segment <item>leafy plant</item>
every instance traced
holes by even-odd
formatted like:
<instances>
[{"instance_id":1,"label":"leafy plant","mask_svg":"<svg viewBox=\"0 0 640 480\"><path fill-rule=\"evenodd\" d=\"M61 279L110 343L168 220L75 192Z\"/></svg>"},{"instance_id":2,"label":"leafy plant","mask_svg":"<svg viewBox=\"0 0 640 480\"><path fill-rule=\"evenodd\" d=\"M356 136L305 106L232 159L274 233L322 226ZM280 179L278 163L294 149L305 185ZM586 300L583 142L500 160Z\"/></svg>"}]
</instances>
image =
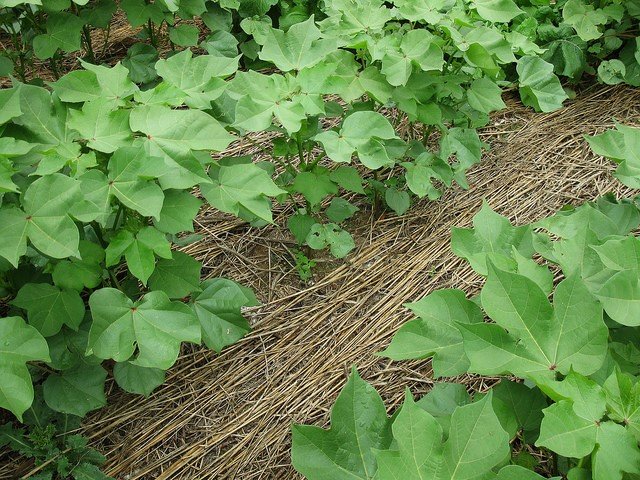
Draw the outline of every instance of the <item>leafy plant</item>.
<instances>
[{"instance_id":1,"label":"leafy plant","mask_svg":"<svg viewBox=\"0 0 640 480\"><path fill-rule=\"evenodd\" d=\"M104 384L110 368L116 381L124 390L147 395L164 380L164 371L176 362L182 342L203 343L218 351L242 337L250 329L240 310L244 306L257 304L252 293L227 279L201 281L201 264L189 256L171 248L179 233L193 231L193 220L202 202L189 191L195 184L214 186L205 169L213 163L208 151L224 149L233 138L212 116L198 109L175 109L157 102L149 92L140 91L121 64L111 68L84 63L86 70L74 71L51 85L52 91L22 83L2 91L3 111L2 164L0 273L4 296L11 298L9 316L0 322L4 344L0 405L20 419L35 397L29 370L37 367L36 360L48 364L39 391L47 405L55 411L80 416L105 404ZM218 62L204 55L193 60L188 50L167 60L158 70L172 88L174 105L187 104L202 105L210 97L196 93L194 84ZM192 72L177 79L175 72L183 67ZM235 71L232 63L221 76Z\"/></svg>"},{"instance_id":2,"label":"leafy plant","mask_svg":"<svg viewBox=\"0 0 640 480\"><path fill-rule=\"evenodd\" d=\"M36 402L29 410L25 416L26 427L16 428L10 424L0 425L0 446L7 445L13 450L28 458L33 458L35 473L28 477L38 480L58 478L63 479L71 478L81 480L89 478L95 480L107 480L111 478L101 472L100 467L105 461L105 457L95 450L87 446L87 438L71 432L80 426L80 417L64 414L55 413L41 402Z\"/></svg>"},{"instance_id":3,"label":"leafy plant","mask_svg":"<svg viewBox=\"0 0 640 480\"><path fill-rule=\"evenodd\" d=\"M640 223L640 211L635 202L606 196L595 202L563 210L534 224L515 227L484 204L471 229L453 229L452 249L486 279L479 296L469 300L461 290L438 290L408 307L419 317L402 326L382 355L395 360L431 358L434 377L450 377L466 373L503 377L499 384L471 401L462 387L443 383L416 403L409 393L401 409L389 420L379 396L354 373L333 408L331 431L305 426L294 426L292 459L296 468L309 478L541 478L526 467L563 478L604 480L630 478L640 474L640 453L636 411L640 352L638 342L638 237L632 233ZM633 145L638 129L619 125L616 129L589 140L596 150L621 162L617 177L633 185ZM547 460L544 465L521 465L510 444L518 451L538 449ZM536 254L561 270L563 278L557 283L549 266L531 258Z\"/></svg>"}]
</instances>

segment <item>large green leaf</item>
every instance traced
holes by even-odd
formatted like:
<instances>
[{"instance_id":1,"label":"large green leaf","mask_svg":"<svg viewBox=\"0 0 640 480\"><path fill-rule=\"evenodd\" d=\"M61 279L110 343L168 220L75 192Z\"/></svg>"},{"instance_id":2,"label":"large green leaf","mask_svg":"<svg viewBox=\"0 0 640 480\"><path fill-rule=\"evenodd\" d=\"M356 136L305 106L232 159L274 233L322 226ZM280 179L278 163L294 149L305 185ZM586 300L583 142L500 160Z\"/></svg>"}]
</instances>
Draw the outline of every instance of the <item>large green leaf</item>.
<instances>
[{"instance_id":1,"label":"large green leaf","mask_svg":"<svg viewBox=\"0 0 640 480\"><path fill-rule=\"evenodd\" d=\"M43 385L43 395L48 406L56 411L83 417L90 411L100 408L106 405L104 386L107 374L106 370L99 365L91 365L82 364L59 374L53 374L48 376Z\"/></svg>"},{"instance_id":2,"label":"large green leaf","mask_svg":"<svg viewBox=\"0 0 640 480\"><path fill-rule=\"evenodd\" d=\"M493 22L509 22L514 18L524 12L516 4L513 0L474 0L473 4L477 10L479 15L484 19Z\"/></svg>"},{"instance_id":3,"label":"large green leaf","mask_svg":"<svg viewBox=\"0 0 640 480\"><path fill-rule=\"evenodd\" d=\"M292 25L287 32L272 28L267 31L265 36L260 42L263 46L259 54L260 59L274 63L282 71L300 70L321 61L327 55L336 49L336 41L331 39L321 39L321 31L316 27L314 18L312 15L308 20Z\"/></svg>"},{"instance_id":4,"label":"large green leaf","mask_svg":"<svg viewBox=\"0 0 640 480\"><path fill-rule=\"evenodd\" d=\"M602 9L595 9L593 5L579 0L568 0L564 5L562 11L562 15L565 22L573 27L580 38L585 41L595 40L602 35L598 27L607 23L607 16Z\"/></svg>"},{"instance_id":5,"label":"large green leaf","mask_svg":"<svg viewBox=\"0 0 640 480\"><path fill-rule=\"evenodd\" d=\"M4 124L15 117L19 117L22 113L20 106L20 88L11 88L0 90L0 125Z\"/></svg>"},{"instance_id":6,"label":"large green leaf","mask_svg":"<svg viewBox=\"0 0 640 480\"><path fill-rule=\"evenodd\" d=\"M178 299L185 297L192 293L200 290L200 276L202 264L189 255L178 251L172 253L172 259L163 259L159 260L155 267L153 274L149 277L149 286L151 290L162 290L169 298Z\"/></svg>"},{"instance_id":7,"label":"large green leaf","mask_svg":"<svg viewBox=\"0 0 640 480\"><path fill-rule=\"evenodd\" d=\"M78 202L80 198L79 182L69 177L57 173L40 178L32 183L27 189L23 198L23 211L15 207L0 207L0 237L4 240L0 246L0 255L17 267L19 258L26 253L26 243L27 237L35 247L43 253L54 258L64 258L78 255L79 232L76 225L69 215L72 206Z\"/></svg>"},{"instance_id":8,"label":"large green leaf","mask_svg":"<svg viewBox=\"0 0 640 480\"><path fill-rule=\"evenodd\" d=\"M48 14L45 26L47 32L33 37L33 49L36 56L41 59L48 59L52 57L58 49L68 53L80 50L81 46L81 34L84 23L82 19L77 16L67 12L53 12Z\"/></svg>"},{"instance_id":9,"label":"large green leaf","mask_svg":"<svg viewBox=\"0 0 640 480\"><path fill-rule=\"evenodd\" d=\"M158 291L148 293L135 303L118 290L110 288L104 288L94 292L89 300L93 321L89 334L87 353L93 354L100 358L111 358L117 361L128 361L137 350L137 355L131 363L138 366L166 370L174 364L178 356L181 342L201 343L200 329L196 317L188 306L179 302L171 302L164 292Z\"/></svg>"},{"instance_id":10,"label":"large green leaf","mask_svg":"<svg viewBox=\"0 0 640 480\"><path fill-rule=\"evenodd\" d=\"M248 333L251 328L248 321L244 318L241 312L242 307L258 305L257 300L251 291L230 280L219 278L204 281L201 286L202 290L192 301L194 311L200 323L203 343L218 352L226 346L234 343Z\"/></svg>"},{"instance_id":11,"label":"large green leaf","mask_svg":"<svg viewBox=\"0 0 640 480\"><path fill-rule=\"evenodd\" d=\"M420 301L406 305L418 318L403 325L394 336L392 342L381 354L394 360L416 359L429 357L433 356L432 365L435 376L455 376L466 372L469 366L469 362L464 352L462 335L457 327L457 323L478 323L483 321L483 314L478 306L465 298L464 292L457 290L439 290L432 293Z\"/></svg>"},{"instance_id":12,"label":"large green leaf","mask_svg":"<svg viewBox=\"0 0 640 480\"><path fill-rule=\"evenodd\" d=\"M193 221L199 211L202 201L190 193L184 191L171 189L164 192L164 200L159 219L153 223L159 230L171 234L177 234L186 231L193 232Z\"/></svg>"},{"instance_id":13,"label":"large green leaf","mask_svg":"<svg viewBox=\"0 0 640 480\"><path fill-rule=\"evenodd\" d=\"M57 145L63 143L68 143L74 139L76 134L66 126L67 110L61 103L52 97L46 89L32 85L20 84L18 88L19 92L22 115L13 119L13 122L25 128L28 134L27 140L33 143L40 143L50 145Z\"/></svg>"},{"instance_id":14,"label":"large green leaf","mask_svg":"<svg viewBox=\"0 0 640 480\"><path fill-rule=\"evenodd\" d=\"M492 394L485 396L482 400L458 408L453 412L449 431L444 442L442 429L436 420L428 413L417 406L408 393L405 402L392 427L398 450L390 450L379 452L377 456L379 467L377 479L383 480L404 478L432 480L460 480L485 478L497 466L503 463L510 455L509 436L502 427L492 407Z\"/></svg>"},{"instance_id":15,"label":"large green leaf","mask_svg":"<svg viewBox=\"0 0 640 480\"><path fill-rule=\"evenodd\" d=\"M292 452L292 465L310 480L338 480L373 479L376 475L377 466L374 451L388 448L392 440L390 421L387 417L385 408L381 398L374 388L362 380L354 370L331 410L331 427L328 431L315 426L293 425Z\"/></svg>"},{"instance_id":16,"label":"large green leaf","mask_svg":"<svg viewBox=\"0 0 640 480\"><path fill-rule=\"evenodd\" d=\"M559 284L554 294L553 306L549 303L547 296L534 281L521 275L502 271L490 264L488 279L481 292L482 306L496 324L459 324L464 340L465 351L471 363L470 371L485 374L497 374L510 373L526 378L534 375L553 376L556 371L565 374L572 370L587 375L597 371L604 361L607 349L608 330L605 326L601 307L578 276L574 276L566 279Z\"/></svg>"},{"instance_id":17,"label":"large green leaf","mask_svg":"<svg viewBox=\"0 0 640 480\"><path fill-rule=\"evenodd\" d=\"M62 289L47 283L26 283L19 291L12 303L16 306L26 311L29 324L35 327L45 337L49 337L58 333L64 324L77 331L84 317L85 311L84 303L78 292L74 290Z\"/></svg>"},{"instance_id":18,"label":"large green leaf","mask_svg":"<svg viewBox=\"0 0 640 480\"><path fill-rule=\"evenodd\" d=\"M571 374L562 382L550 383L545 386L558 402L544 410L544 418L541 425L540 437L536 444L550 449L563 456L581 458L591 454L591 465L594 479L610 479L621 480L625 472L633 474L640 474L640 452L635 438L627 428L611 421L605 421L606 398L600 387L591 380L576 374Z\"/></svg>"},{"instance_id":19,"label":"large green leaf","mask_svg":"<svg viewBox=\"0 0 640 480\"><path fill-rule=\"evenodd\" d=\"M226 87L226 83L222 79L236 73L239 57L231 58L208 55L201 55L193 57L191 51L187 49L165 60L159 60L155 66L157 73L163 78L165 83L176 88L185 94L185 104L192 108L205 110L211 108L211 102L220 96Z\"/></svg>"},{"instance_id":20,"label":"large green leaf","mask_svg":"<svg viewBox=\"0 0 640 480\"><path fill-rule=\"evenodd\" d=\"M615 130L609 130L599 135L593 136L585 136L592 149L596 154L604 156L619 164L619 165L614 175L623 183L632 188L640 188L640 129L629 126L617 124Z\"/></svg>"},{"instance_id":21,"label":"large green leaf","mask_svg":"<svg viewBox=\"0 0 640 480\"><path fill-rule=\"evenodd\" d=\"M160 369L143 367L127 362L115 363L113 370L113 376L119 386L127 392L148 396L160 385L165 382L165 372Z\"/></svg>"},{"instance_id":22,"label":"large green leaf","mask_svg":"<svg viewBox=\"0 0 640 480\"><path fill-rule=\"evenodd\" d=\"M70 111L68 126L80 133L81 138L87 141L87 146L95 150L106 153L112 153L120 147L131 145L133 139L129 124L129 110L112 110L112 105L106 99L97 99L84 104L81 111L75 110Z\"/></svg>"},{"instance_id":23,"label":"large green leaf","mask_svg":"<svg viewBox=\"0 0 640 480\"><path fill-rule=\"evenodd\" d=\"M214 177L212 183L205 183L201 185L202 193L210 204L221 211L238 215L244 210L253 216L272 223L271 202L268 196L276 196L287 192L277 187L267 172L254 163L237 165L221 166Z\"/></svg>"},{"instance_id":24,"label":"large green leaf","mask_svg":"<svg viewBox=\"0 0 640 480\"><path fill-rule=\"evenodd\" d=\"M532 107L538 111L547 112L553 111L562 107L562 104L568 97L554 72L554 68L552 64L546 62L541 58L533 56L525 56L519 59L516 67L519 80L519 89L522 100L524 104Z\"/></svg>"},{"instance_id":25,"label":"large green leaf","mask_svg":"<svg viewBox=\"0 0 640 480\"><path fill-rule=\"evenodd\" d=\"M397 48L389 47L385 49L385 53L382 56L382 68L381 72L386 76L388 82L392 85L397 86L406 84L412 72L414 65L424 71L438 71L442 69L444 63L443 52L436 42L434 35L423 29L416 29L408 32L403 35Z\"/></svg>"},{"instance_id":26,"label":"large green leaf","mask_svg":"<svg viewBox=\"0 0 640 480\"><path fill-rule=\"evenodd\" d=\"M367 111L360 111L349 115L344 121L339 131L325 131L315 136L315 140L319 141L323 146L329 158L336 162L350 162L355 151L361 162L370 169L376 169L394 164L396 155L385 148L386 140L399 140L392 126L386 118L377 112Z\"/></svg>"},{"instance_id":27,"label":"large green leaf","mask_svg":"<svg viewBox=\"0 0 640 480\"><path fill-rule=\"evenodd\" d=\"M201 111L195 110L174 110L164 106L151 105L137 107L132 110L130 118L131 130L146 134L140 140L150 156L163 158L168 169L159 179L161 187L182 189L187 188L207 179L204 169L201 164L190 156L192 150L224 150L234 138L211 116Z\"/></svg>"},{"instance_id":28,"label":"large green leaf","mask_svg":"<svg viewBox=\"0 0 640 480\"><path fill-rule=\"evenodd\" d=\"M473 228L461 228L453 227L451 237L451 248L456 255L467 260L475 271L486 276L488 271L487 262L488 258L496 262L497 255L511 257L513 249L525 257L530 257L534 252L532 231L529 225L513 227L508 219L494 212L485 200L481 209L473 218Z\"/></svg>"},{"instance_id":29,"label":"large green leaf","mask_svg":"<svg viewBox=\"0 0 640 480\"><path fill-rule=\"evenodd\" d=\"M32 361L50 361L48 345L46 341L35 328L26 324L22 318L17 317L0 318L0 336L3 340L0 344L0 407L5 408L12 412L22 422L22 414L32 405L34 394L32 382L26 363Z\"/></svg>"}]
</instances>

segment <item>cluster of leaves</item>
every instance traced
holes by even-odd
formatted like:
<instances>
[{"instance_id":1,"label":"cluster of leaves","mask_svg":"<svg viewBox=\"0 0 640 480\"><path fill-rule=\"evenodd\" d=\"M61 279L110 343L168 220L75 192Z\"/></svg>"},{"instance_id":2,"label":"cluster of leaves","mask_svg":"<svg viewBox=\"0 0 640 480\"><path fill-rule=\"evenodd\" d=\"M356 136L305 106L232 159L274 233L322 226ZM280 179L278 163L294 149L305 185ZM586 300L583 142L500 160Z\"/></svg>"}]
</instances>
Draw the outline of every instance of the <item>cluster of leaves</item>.
<instances>
[{"instance_id":1,"label":"cluster of leaves","mask_svg":"<svg viewBox=\"0 0 640 480\"><path fill-rule=\"evenodd\" d=\"M0 425L0 446L7 446L27 458L33 459L34 473L28 477L33 480L51 480L55 478L82 480L113 480L100 471L100 466L106 461L105 457L95 450L87 446L87 439L81 435L70 433L80 426L80 417L58 413L54 412L43 403L41 395L38 401L33 404L25 414L24 419L25 425L17 428L10 424Z\"/></svg>"},{"instance_id":2,"label":"cluster of leaves","mask_svg":"<svg viewBox=\"0 0 640 480\"><path fill-rule=\"evenodd\" d=\"M633 201L606 196L576 208L567 208L534 224L516 227L485 204L473 220L473 228L455 228L452 233L452 249L486 280L479 295L469 300L462 290L439 290L408 306L418 317L402 326L382 355L395 360L431 358L434 377L450 377L467 373L504 377L497 386L471 400L462 386L442 383L417 403L409 393L401 409L390 419L376 391L354 374L334 406L330 431L308 426L293 427L293 461L296 468L310 479L338 478L535 479L537 463L527 451L540 448L549 459L544 471L573 480L623 480L640 476L640 421L638 417L640 384L640 238L632 233L640 224L640 207ZM640 129L619 125L616 130L589 139L597 149L619 162L618 177L629 185L639 180L632 172L639 164L637 145ZM550 265L562 272L561 280L556 283ZM510 444L517 445L521 455L512 456Z\"/></svg>"},{"instance_id":3,"label":"cluster of leaves","mask_svg":"<svg viewBox=\"0 0 640 480\"><path fill-rule=\"evenodd\" d=\"M120 64L111 68L84 63L85 70L74 71L50 85L52 91L25 83L0 91L2 135L0 141L0 285L2 297L8 297L8 310L0 322L0 377L0 407L10 410L20 420L34 399L31 373L42 368L51 373L38 380L45 403L54 411L80 416L105 404L104 384L109 370L118 385L128 392L149 395L164 379L164 371L176 362L182 342L202 343L217 351L242 337L250 328L240 308L257 304L252 292L224 278L201 281L201 264L187 254L172 249L172 244L184 244L183 232L193 232L193 220L202 202L190 191L197 184L214 192L219 190L204 169L217 167L209 152L224 149L233 138L212 116L198 109L173 109L149 92L142 92L128 77L128 70ZM189 96L201 102L201 95L171 81L188 77L169 62L163 73L179 106ZM218 69L218 59L203 56L196 59L209 65L207 72ZM171 59L191 61L190 51Z\"/></svg>"}]
</instances>

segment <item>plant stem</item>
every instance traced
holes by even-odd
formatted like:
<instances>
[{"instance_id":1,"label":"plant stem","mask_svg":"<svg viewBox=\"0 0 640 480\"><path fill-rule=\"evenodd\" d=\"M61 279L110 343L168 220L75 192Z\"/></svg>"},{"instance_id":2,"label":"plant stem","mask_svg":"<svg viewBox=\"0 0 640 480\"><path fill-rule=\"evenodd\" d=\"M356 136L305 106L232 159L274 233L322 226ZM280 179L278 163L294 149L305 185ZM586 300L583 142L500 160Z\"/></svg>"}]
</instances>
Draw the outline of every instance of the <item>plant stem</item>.
<instances>
[{"instance_id":1,"label":"plant stem","mask_svg":"<svg viewBox=\"0 0 640 480\"><path fill-rule=\"evenodd\" d=\"M306 162L304 156L303 145L300 131L299 131L297 132L296 133L296 138L295 136L296 141L301 168L306 169Z\"/></svg>"},{"instance_id":2,"label":"plant stem","mask_svg":"<svg viewBox=\"0 0 640 480\"><path fill-rule=\"evenodd\" d=\"M93 49L92 44L89 28L86 24L83 27L83 34L88 58L90 63L95 63L96 59Z\"/></svg>"},{"instance_id":3,"label":"plant stem","mask_svg":"<svg viewBox=\"0 0 640 480\"><path fill-rule=\"evenodd\" d=\"M150 43L151 41L152 46L157 47L156 43L156 39L154 36L153 25L151 19L149 19L147 23L147 29L149 37Z\"/></svg>"}]
</instances>

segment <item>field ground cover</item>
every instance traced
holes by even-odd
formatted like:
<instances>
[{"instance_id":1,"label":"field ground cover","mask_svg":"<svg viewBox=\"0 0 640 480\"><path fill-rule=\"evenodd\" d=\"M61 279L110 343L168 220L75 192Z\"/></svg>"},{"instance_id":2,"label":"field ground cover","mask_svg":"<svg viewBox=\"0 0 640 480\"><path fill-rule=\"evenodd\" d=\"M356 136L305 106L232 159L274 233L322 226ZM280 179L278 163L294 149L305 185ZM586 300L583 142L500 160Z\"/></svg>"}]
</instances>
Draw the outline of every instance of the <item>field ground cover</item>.
<instances>
[{"instance_id":1,"label":"field ground cover","mask_svg":"<svg viewBox=\"0 0 640 480\"><path fill-rule=\"evenodd\" d=\"M493 116L491 124L481 131L481 137L492 147L469 173L470 190L450 189L436 202L421 202L403 216L375 215L365 205L353 228L357 249L344 263L320 263L312 285L302 284L294 271L287 238L276 228L254 229L207 209L197 219L197 229L205 238L186 249L204 263L206 275L225 276L259 291L263 306L251 308L252 333L219 355L199 348L187 350L169 372L166 383L146 399L117 392L110 396L108 406L88 417L86 434L107 457L106 474L125 479L177 479L210 478L273 479L300 478L290 466L290 429L292 422L326 425L330 408L347 377L350 367L356 363L363 378L377 387L390 411L400 404L406 386L418 397L431 388L429 361L395 363L373 355L386 346L394 333L410 316L403 303L417 300L438 288L460 288L472 294L478 290L480 278L462 260L452 254L449 247L451 226L468 226L483 201L518 225L548 216L566 204L579 204L608 192L630 193L610 176L613 164L592 154L582 136L612 128L614 118L625 124L636 125L640 122L640 94L635 88L621 87L590 87L564 108L549 114L535 114L511 99L506 110ZM466 375L457 379L471 390L483 391L493 379ZM249 143L233 146L251 154L264 139L259 136ZM17 465L2 462L0 478L11 478ZM284 212L273 211L277 223L283 222Z\"/></svg>"}]
</instances>

